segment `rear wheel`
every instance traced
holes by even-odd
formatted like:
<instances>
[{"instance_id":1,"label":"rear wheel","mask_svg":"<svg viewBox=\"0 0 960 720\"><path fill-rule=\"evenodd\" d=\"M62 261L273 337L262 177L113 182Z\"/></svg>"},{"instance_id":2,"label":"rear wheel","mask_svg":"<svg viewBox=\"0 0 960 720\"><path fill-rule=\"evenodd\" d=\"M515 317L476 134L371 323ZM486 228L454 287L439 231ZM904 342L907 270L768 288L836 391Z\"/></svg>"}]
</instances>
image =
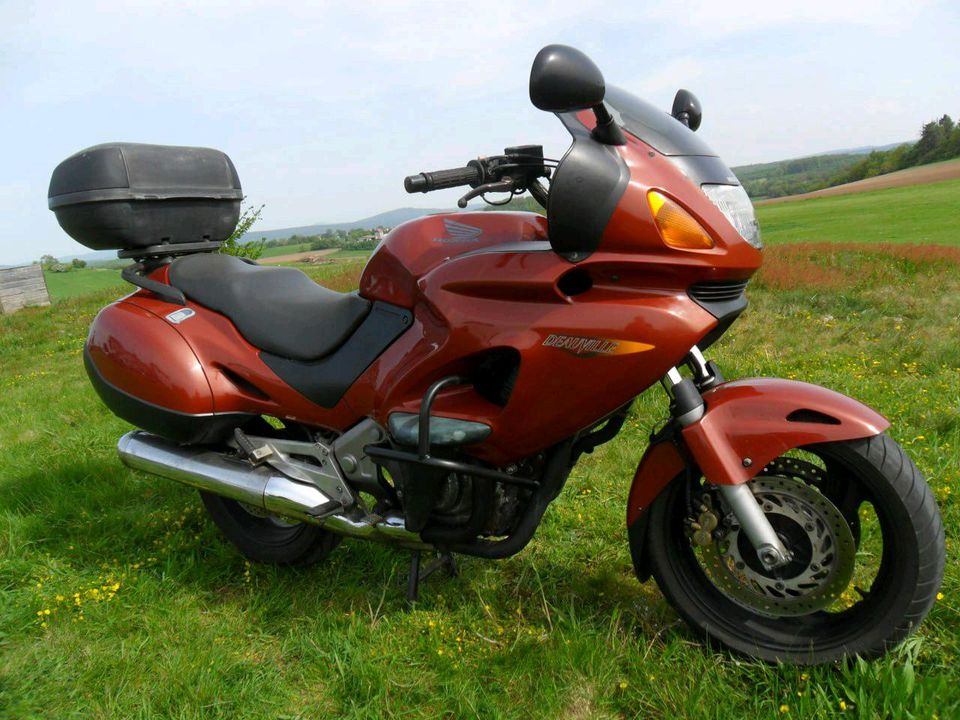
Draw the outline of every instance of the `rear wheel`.
<instances>
[{"instance_id":1,"label":"rear wheel","mask_svg":"<svg viewBox=\"0 0 960 720\"><path fill-rule=\"evenodd\" d=\"M764 511L795 560L779 570L766 571L733 517L725 512L715 489L680 475L651 506L647 539L651 570L668 601L699 633L740 653L771 661L823 663L854 655L869 657L881 654L911 633L931 608L942 579L945 555L943 526L932 493L917 468L892 438L882 435L866 439L812 446L772 461L750 484Z\"/></svg>"},{"instance_id":2,"label":"rear wheel","mask_svg":"<svg viewBox=\"0 0 960 720\"><path fill-rule=\"evenodd\" d=\"M227 498L201 491L200 495L210 517L229 541L239 549L242 554L253 561L273 564L294 565L307 565L324 559L341 543L342 537L312 524L293 521Z\"/></svg>"}]
</instances>

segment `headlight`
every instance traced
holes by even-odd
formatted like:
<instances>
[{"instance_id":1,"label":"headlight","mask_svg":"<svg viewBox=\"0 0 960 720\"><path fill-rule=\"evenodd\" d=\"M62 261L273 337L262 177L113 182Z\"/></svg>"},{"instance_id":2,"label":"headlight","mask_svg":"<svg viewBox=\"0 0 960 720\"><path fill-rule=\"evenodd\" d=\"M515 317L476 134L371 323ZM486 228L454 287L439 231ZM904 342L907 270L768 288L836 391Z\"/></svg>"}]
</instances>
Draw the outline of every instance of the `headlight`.
<instances>
[{"instance_id":1,"label":"headlight","mask_svg":"<svg viewBox=\"0 0 960 720\"><path fill-rule=\"evenodd\" d=\"M704 184L700 187L704 193L721 211L730 223L749 244L758 250L763 248L760 230L753 206L743 186L737 185Z\"/></svg>"}]
</instances>

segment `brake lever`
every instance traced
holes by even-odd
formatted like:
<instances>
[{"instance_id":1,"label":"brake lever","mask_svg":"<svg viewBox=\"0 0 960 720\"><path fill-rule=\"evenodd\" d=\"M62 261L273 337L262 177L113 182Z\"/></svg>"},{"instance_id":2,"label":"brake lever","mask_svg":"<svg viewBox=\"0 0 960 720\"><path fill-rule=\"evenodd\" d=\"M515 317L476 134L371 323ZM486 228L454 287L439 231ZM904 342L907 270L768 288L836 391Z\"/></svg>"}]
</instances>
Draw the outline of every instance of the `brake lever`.
<instances>
[{"instance_id":1,"label":"brake lever","mask_svg":"<svg viewBox=\"0 0 960 720\"><path fill-rule=\"evenodd\" d=\"M484 184L472 189L457 201L458 207L465 208L470 200L489 192L513 192L514 188L514 179L510 177L506 177L498 181Z\"/></svg>"}]
</instances>

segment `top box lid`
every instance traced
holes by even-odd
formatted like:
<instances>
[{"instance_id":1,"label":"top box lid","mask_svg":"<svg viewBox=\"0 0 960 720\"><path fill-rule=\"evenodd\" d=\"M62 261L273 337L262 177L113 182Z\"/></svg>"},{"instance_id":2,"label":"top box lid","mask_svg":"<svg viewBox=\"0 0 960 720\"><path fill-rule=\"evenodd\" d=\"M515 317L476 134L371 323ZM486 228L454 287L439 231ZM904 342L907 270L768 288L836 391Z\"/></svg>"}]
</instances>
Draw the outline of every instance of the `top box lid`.
<instances>
[{"instance_id":1,"label":"top box lid","mask_svg":"<svg viewBox=\"0 0 960 720\"><path fill-rule=\"evenodd\" d=\"M48 192L48 204L51 209L70 204L116 200L160 200L178 198L201 198L242 200L242 190L235 167L226 154L215 149L130 143L108 143L87 148L61 162L53 172Z\"/></svg>"}]
</instances>

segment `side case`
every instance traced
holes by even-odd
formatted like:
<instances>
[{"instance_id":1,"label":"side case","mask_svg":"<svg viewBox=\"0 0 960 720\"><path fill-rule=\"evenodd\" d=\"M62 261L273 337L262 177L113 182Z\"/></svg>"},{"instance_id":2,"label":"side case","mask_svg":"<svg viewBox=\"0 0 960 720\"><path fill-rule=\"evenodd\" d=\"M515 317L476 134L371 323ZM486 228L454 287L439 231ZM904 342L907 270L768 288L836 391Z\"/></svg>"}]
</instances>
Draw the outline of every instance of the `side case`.
<instances>
[{"instance_id":1,"label":"side case","mask_svg":"<svg viewBox=\"0 0 960 720\"><path fill-rule=\"evenodd\" d=\"M186 443L210 443L223 439L236 427L250 420L254 415L239 412L217 413L212 390L203 367L187 341L169 321L130 302L119 301L103 309L92 323L84 351L85 366L94 388L113 413L137 427L170 440ZM188 309L171 307L171 313L193 312Z\"/></svg>"}]
</instances>

